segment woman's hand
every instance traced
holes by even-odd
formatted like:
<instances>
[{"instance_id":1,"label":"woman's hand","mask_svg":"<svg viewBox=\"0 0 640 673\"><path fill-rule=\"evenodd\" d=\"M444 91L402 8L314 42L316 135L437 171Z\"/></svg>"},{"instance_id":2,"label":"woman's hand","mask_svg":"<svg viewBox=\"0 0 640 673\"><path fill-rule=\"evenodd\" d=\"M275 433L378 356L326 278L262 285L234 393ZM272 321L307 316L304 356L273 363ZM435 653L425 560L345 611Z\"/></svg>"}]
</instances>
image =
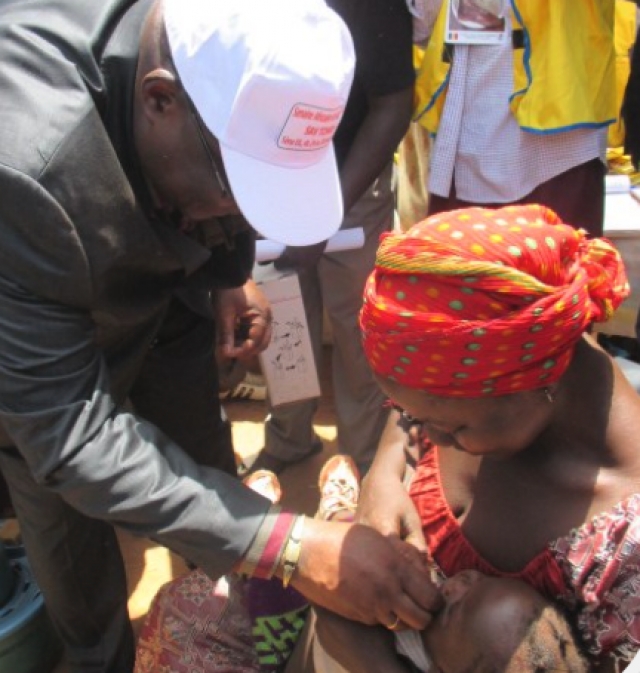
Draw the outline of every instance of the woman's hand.
<instances>
[{"instance_id":1,"label":"woman's hand","mask_svg":"<svg viewBox=\"0 0 640 673\"><path fill-rule=\"evenodd\" d=\"M399 550L396 545L376 531L366 526L309 519L306 524L300 559L291 583L312 602L353 620L368 624L397 625L401 623L414 629L423 629L430 621L433 613L441 607L442 599L437 589L432 583L425 565Z\"/></svg>"},{"instance_id":2,"label":"woman's hand","mask_svg":"<svg viewBox=\"0 0 640 673\"><path fill-rule=\"evenodd\" d=\"M258 354L268 347L271 337L271 326L272 316L269 301L253 280L248 280L245 285L239 288L218 291L216 298L216 305L218 321L218 343L222 350L222 355L226 358L247 359Z\"/></svg>"}]
</instances>

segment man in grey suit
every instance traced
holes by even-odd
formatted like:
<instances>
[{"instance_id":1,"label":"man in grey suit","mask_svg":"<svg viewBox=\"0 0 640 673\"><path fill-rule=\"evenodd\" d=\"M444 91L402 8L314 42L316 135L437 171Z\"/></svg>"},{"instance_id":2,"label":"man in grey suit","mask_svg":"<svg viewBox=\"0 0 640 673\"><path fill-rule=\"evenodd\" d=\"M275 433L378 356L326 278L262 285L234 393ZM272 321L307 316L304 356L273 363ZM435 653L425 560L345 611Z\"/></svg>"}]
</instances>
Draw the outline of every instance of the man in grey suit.
<instances>
[{"instance_id":1,"label":"man in grey suit","mask_svg":"<svg viewBox=\"0 0 640 673\"><path fill-rule=\"evenodd\" d=\"M280 576L316 603L368 623L424 625L438 597L405 550L365 526L316 522L279 509L238 482L228 432L216 411L214 335L230 357L259 351L269 340L270 309L248 277L253 261L254 229L289 246L311 244L330 237L343 215L331 139L348 95L353 69L352 41L342 22L319 0L85 0L0 0L0 429L0 467L8 483L29 557L73 673L126 673L133 668L133 640L127 615L125 576L113 524L167 545L215 578L231 570L261 577Z\"/></svg>"}]
</instances>

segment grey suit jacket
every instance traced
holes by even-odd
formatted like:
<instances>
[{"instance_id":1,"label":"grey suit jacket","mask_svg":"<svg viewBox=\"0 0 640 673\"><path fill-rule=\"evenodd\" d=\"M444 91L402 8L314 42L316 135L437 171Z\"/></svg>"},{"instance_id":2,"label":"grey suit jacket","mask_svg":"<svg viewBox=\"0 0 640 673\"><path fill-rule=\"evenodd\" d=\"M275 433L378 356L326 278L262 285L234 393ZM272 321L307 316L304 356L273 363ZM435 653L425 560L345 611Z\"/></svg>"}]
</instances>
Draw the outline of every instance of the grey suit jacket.
<instances>
[{"instance_id":1,"label":"grey suit jacket","mask_svg":"<svg viewBox=\"0 0 640 673\"><path fill-rule=\"evenodd\" d=\"M1 446L16 446L29 465L34 477L88 516L109 520L136 533L155 538L198 564L213 577L225 572L249 546L270 504L226 475L197 466L153 426L124 411L122 406L173 295L178 292L189 304L205 306L209 291L223 283L241 285L251 267L253 240L245 237L233 251L211 251L153 215L130 140L131 102L140 27L151 1L0 0L0 406Z\"/></svg>"}]
</instances>

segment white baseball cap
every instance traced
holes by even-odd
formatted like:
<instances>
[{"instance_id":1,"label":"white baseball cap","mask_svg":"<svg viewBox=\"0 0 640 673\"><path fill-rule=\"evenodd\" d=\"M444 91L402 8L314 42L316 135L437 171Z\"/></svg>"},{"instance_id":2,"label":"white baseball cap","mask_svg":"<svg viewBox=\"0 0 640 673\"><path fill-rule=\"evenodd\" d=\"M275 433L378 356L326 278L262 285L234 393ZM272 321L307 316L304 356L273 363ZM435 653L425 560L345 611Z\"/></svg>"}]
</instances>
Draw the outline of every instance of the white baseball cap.
<instances>
[{"instance_id":1,"label":"white baseball cap","mask_svg":"<svg viewBox=\"0 0 640 673\"><path fill-rule=\"evenodd\" d=\"M355 58L351 35L341 18L321 0L164 0L164 21L174 64L185 89L207 127L219 142L226 171L236 203L250 224L264 237L292 246L310 245L328 239L337 231L343 218L343 205L339 177L332 140L345 108L353 77Z\"/></svg>"}]
</instances>

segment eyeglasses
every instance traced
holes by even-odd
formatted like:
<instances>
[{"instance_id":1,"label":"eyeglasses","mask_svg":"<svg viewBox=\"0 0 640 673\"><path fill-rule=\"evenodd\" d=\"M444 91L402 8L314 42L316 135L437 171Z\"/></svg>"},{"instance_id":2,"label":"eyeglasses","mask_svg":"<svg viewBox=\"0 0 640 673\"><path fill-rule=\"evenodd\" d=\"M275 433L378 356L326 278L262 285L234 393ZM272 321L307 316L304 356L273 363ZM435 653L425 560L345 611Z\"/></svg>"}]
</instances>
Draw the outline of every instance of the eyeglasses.
<instances>
[{"instance_id":1,"label":"eyeglasses","mask_svg":"<svg viewBox=\"0 0 640 673\"><path fill-rule=\"evenodd\" d=\"M231 190L227 183L224 179L221 170L220 170L209 145L207 142L203 124L199 116L191 99L187 97L192 117L193 117L200 141L203 147L220 190L221 193L224 198L231 196Z\"/></svg>"}]
</instances>

